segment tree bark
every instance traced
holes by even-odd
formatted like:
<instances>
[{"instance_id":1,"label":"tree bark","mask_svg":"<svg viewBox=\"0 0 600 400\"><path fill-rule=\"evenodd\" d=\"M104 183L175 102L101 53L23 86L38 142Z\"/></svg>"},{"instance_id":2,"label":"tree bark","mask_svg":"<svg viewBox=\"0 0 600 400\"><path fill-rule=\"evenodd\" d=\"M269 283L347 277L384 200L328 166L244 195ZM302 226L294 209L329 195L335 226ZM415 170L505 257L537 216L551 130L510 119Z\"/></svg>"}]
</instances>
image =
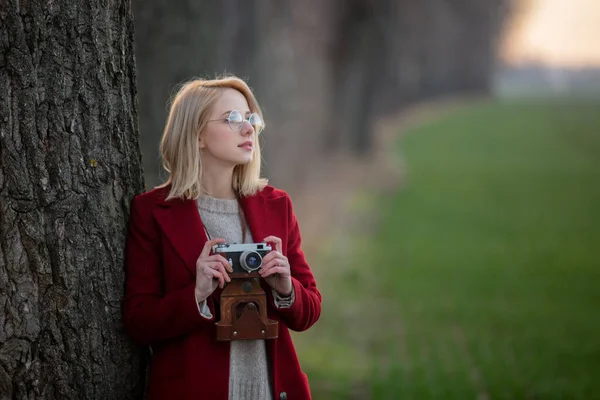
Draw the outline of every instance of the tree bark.
<instances>
[{"instance_id":1,"label":"tree bark","mask_svg":"<svg viewBox=\"0 0 600 400\"><path fill-rule=\"evenodd\" d=\"M124 281L123 258L130 198L144 189L138 138L132 16L129 1L67 0L48 2L40 0L18 1L0 0L0 308L0 399L126 399L140 397L143 389L142 364L138 353L125 336L122 328L120 307Z\"/></svg>"}]
</instances>

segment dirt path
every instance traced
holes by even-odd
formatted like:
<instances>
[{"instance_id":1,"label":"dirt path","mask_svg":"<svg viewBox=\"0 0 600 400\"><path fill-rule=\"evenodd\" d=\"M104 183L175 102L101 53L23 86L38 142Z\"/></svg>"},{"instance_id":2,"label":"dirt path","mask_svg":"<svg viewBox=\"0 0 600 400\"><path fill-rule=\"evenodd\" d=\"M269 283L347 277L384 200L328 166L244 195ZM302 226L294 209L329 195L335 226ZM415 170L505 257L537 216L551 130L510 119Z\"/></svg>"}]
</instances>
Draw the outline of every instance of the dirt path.
<instances>
[{"instance_id":1,"label":"dirt path","mask_svg":"<svg viewBox=\"0 0 600 400\"><path fill-rule=\"evenodd\" d=\"M397 147L400 136L411 128L441 116L465 105L465 99L449 99L442 101L418 105L390 118L381 119L376 130L375 147L372 157L360 163L352 159L340 157L333 158L309 179L310 186L300 193L291 193L303 236L303 247L325 300L323 307L322 320L311 332L295 336L294 340L301 353L314 351L320 339L328 343L344 344L328 356L341 360L334 365L356 381L356 399L369 399L369 395L361 389L375 367L380 374L388 374L395 365L402 364L405 379L410 379L410 361L403 319L398 308L386 306L386 299L379 296L380 283L376 275L365 271L356 271L356 257L361 258L360 249L355 249L363 238L368 240L376 233L380 220L375 203L379 197L400 190L405 180L405 168ZM338 382L327 380L314 383L317 393L329 393ZM322 360L314 352L309 362L319 366ZM386 343L395 342L395 351L388 351ZM358 287L347 288L349 281L359 281Z\"/></svg>"},{"instance_id":2,"label":"dirt path","mask_svg":"<svg viewBox=\"0 0 600 400\"><path fill-rule=\"evenodd\" d=\"M366 225L367 230L376 222L365 220L365 215L356 215L361 208L361 198L365 195L373 194L377 195L391 192L400 188L405 179L405 170L402 159L398 156L397 141L402 133L413 127L433 119L464 105L469 99L450 98L437 101L419 104L407 109L395 116L380 119L375 131L374 152L368 159L360 162L350 157L337 155L321 165L307 180L309 184L300 192L293 194L294 207L300 223L303 239L303 247L309 257L318 254L321 242L328 241L337 234L347 234L349 227L356 225L356 219ZM363 210L368 213L373 210Z\"/></svg>"}]
</instances>

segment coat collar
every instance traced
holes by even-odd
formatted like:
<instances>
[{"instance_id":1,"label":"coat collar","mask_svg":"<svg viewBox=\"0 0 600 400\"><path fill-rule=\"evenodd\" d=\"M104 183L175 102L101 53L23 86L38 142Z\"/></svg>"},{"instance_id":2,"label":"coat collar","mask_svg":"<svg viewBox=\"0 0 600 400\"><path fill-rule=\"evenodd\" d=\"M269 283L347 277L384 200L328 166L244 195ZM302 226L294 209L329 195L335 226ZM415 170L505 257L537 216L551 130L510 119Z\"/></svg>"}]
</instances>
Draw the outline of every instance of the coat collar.
<instances>
[{"instance_id":1,"label":"coat collar","mask_svg":"<svg viewBox=\"0 0 600 400\"><path fill-rule=\"evenodd\" d=\"M197 202L193 200L173 199L165 202L167 189L158 194L157 203L153 213L158 223L174 248L180 256L189 270L195 276L195 263L203 248L207 238L197 207ZM277 198L268 198L264 193L260 192L252 196L242 197L241 204L253 238L256 243L270 234L267 222L271 209L275 205Z\"/></svg>"}]
</instances>

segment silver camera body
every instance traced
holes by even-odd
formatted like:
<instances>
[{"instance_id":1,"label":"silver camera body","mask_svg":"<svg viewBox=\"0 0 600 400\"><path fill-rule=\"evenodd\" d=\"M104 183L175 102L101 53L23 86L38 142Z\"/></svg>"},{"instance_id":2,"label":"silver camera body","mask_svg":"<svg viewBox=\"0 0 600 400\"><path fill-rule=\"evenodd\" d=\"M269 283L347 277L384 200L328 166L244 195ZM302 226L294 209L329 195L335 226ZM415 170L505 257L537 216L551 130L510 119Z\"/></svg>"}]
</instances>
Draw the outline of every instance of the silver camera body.
<instances>
[{"instance_id":1,"label":"silver camera body","mask_svg":"<svg viewBox=\"0 0 600 400\"><path fill-rule=\"evenodd\" d=\"M212 247L213 254L219 254L229 261L232 267L234 274L243 274L256 272L262 265L262 258L273 249L264 242L261 243L238 244L236 243L232 244L224 243L217 244Z\"/></svg>"}]
</instances>

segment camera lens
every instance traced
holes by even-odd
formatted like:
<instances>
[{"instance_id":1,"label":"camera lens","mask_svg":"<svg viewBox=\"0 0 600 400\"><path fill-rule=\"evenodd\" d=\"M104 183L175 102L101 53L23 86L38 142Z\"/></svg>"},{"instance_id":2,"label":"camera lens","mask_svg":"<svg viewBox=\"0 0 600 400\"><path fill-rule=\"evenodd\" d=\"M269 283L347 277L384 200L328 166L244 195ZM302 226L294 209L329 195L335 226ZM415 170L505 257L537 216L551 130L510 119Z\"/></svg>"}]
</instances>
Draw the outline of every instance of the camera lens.
<instances>
[{"instance_id":1,"label":"camera lens","mask_svg":"<svg viewBox=\"0 0 600 400\"><path fill-rule=\"evenodd\" d=\"M262 257L258 252L254 251L245 251L240 257L240 263L243 269L249 272L253 272L259 269L262 263Z\"/></svg>"}]
</instances>

